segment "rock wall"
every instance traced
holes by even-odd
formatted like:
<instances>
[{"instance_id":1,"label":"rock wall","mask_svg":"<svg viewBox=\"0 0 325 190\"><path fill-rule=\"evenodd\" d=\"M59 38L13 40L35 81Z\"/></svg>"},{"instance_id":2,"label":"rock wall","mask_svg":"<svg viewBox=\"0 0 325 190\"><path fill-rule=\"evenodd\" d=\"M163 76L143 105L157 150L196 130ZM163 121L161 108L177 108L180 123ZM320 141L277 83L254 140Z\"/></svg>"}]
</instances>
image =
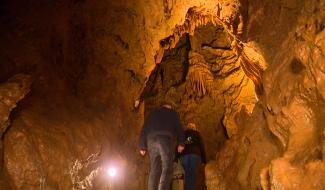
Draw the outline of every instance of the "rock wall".
<instances>
[{"instance_id":1,"label":"rock wall","mask_svg":"<svg viewBox=\"0 0 325 190\"><path fill-rule=\"evenodd\" d=\"M275 56L275 62L273 72L267 72L265 76L265 80L270 79L276 81L272 85L265 88L267 113L266 111L266 117L269 127L272 132L279 140L284 150L282 157L273 160L268 169L270 189L321 189L325 187L324 178L325 174L323 153L324 139L324 105L325 101L324 96L324 52L325 48L324 25L323 19L325 15L323 8L325 1L312 1L302 3L301 15L298 16L296 28L288 33L289 38L282 43L280 47L283 50ZM288 181L288 176L292 176Z\"/></svg>"},{"instance_id":2,"label":"rock wall","mask_svg":"<svg viewBox=\"0 0 325 190\"><path fill-rule=\"evenodd\" d=\"M4 154L3 142L2 141L4 135L7 131L7 130L10 125L10 121L9 117L11 112L17 105L20 100L24 98L29 91L30 90L31 82L32 82L30 76L26 75L16 75L0 85L0 140L1 138L0 145L0 156L1 160L0 167L0 185L5 188L8 188L9 183L5 180L6 173L4 170L3 160Z\"/></svg>"},{"instance_id":3,"label":"rock wall","mask_svg":"<svg viewBox=\"0 0 325 190\"><path fill-rule=\"evenodd\" d=\"M271 160L281 155L281 150L277 144L275 139L267 128L267 124L263 114L263 110L261 105L257 104L252 114L248 113L244 108L237 116L237 122L241 128L241 129L237 135L235 135L225 142L225 144L217 154L215 160L208 163L205 169L206 181L207 189L211 190L232 189L252 189L261 188L260 183L260 173L263 168L270 163Z\"/></svg>"},{"instance_id":4,"label":"rock wall","mask_svg":"<svg viewBox=\"0 0 325 190\"><path fill-rule=\"evenodd\" d=\"M215 162L208 165L206 170L208 189L317 189L325 188L324 179L324 95L324 31L324 1L248 1L248 24L246 36L248 41L253 41L258 44L269 66L263 77L263 94L259 98L260 102L251 116L238 115L238 124L242 130L233 138L226 142L224 149L218 154ZM257 118L243 123L243 118ZM257 136L253 135L252 131L259 131ZM254 142L258 142L258 146L254 146Z\"/></svg>"}]
</instances>

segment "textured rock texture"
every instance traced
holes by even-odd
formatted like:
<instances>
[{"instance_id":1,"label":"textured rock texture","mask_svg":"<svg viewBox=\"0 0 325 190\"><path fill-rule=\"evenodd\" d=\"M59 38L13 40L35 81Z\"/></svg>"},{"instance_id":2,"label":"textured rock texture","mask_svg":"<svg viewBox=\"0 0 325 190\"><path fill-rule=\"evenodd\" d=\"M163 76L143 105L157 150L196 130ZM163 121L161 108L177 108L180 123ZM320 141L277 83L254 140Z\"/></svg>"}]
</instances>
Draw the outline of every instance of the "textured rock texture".
<instances>
[{"instance_id":1,"label":"textured rock texture","mask_svg":"<svg viewBox=\"0 0 325 190\"><path fill-rule=\"evenodd\" d=\"M0 169L1 169L0 174L1 179L0 180L0 185L5 188L8 188L8 182L5 181L5 173L3 170L3 161L2 163L3 155L3 141L2 143L3 136L7 129L10 125L10 122L9 117L12 110L16 107L18 102L23 98L24 98L29 91L30 91L31 81L31 77L27 75L26 75L18 74L20 75L16 75L0 85L0 154L1 158Z\"/></svg>"},{"instance_id":2,"label":"textured rock texture","mask_svg":"<svg viewBox=\"0 0 325 190\"><path fill-rule=\"evenodd\" d=\"M324 189L324 112L324 53L324 46L323 41L324 37L324 1L249 1L249 17L246 38L253 41L260 47L267 62L270 66L265 72L263 78L264 93L259 97L260 101L250 118L256 118L243 123L243 114L238 115L238 124L242 130L235 137L230 139L219 153L216 160L208 165L206 170L208 189ZM258 135L246 135L253 130L263 132ZM254 142L258 142L258 147L254 147Z\"/></svg>"},{"instance_id":3,"label":"textured rock texture","mask_svg":"<svg viewBox=\"0 0 325 190\"><path fill-rule=\"evenodd\" d=\"M269 127L272 132L279 140L284 150L283 156L272 161L268 169L269 181L270 186L264 189L323 189L325 184L323 179L325 175L323 155L324 127L324 82L324 49L325 51L324 23L323 19L325 15L324 10L317 7L324 7L324 1L312 1L302 3L301 8L301 12L297 20L296 28L288 34L289 38L283 42L280 47L284 50L275 56L275 62L273 72L267 72L265 76L265 80L270 79L276 81L265 89L266 99L265 97L267 111L266 117ZM284 47L289 47L285 51Z\"/></svg>"},{"instance_id":4,"label":"textured rock texture","mask_svg":"<svg viewBox=\"0 0 325 190\"><path fill-rule=\"evenodd\" d=\"M25 75L17 75L11 78L0 86L0 101L1 99L0 106L1 110L0 111L0 129L1 131L0 136L2 139L3 133L5 133L7 129L10 124L9 117L10 112L16 107L18 102L29 92L31 84L31 79L29 76Z\"/></svg>"},{"instance_id":5,"label":"textured rock texture","mask_svg":"<svg viewBox=\"0 0 325 190\"><path fill-rule=\"evenodd\" d=\"M251 115L244 109L237 116L237 122L242 127L238 134L233 136L233 137L225 142L225 144L218 153L215 160L208 163L205 169L207 189L253 189L260 188L260 173L263 168L270 163L270 161L280 155L280 150L276 143L276 140L269 131L263 115L263 110L260 104L258 104Z\"/></svg>"}]
</instances>

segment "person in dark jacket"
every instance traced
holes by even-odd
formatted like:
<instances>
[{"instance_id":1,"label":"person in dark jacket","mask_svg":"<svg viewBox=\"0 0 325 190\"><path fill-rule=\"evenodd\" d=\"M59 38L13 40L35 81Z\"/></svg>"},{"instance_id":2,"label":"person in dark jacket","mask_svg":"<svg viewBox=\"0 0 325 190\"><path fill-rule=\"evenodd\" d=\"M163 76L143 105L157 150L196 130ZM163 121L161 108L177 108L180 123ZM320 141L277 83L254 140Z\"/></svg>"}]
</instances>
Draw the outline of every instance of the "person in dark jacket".
<instances>
[{"instance_id":1,"label":"person in dark jacket","mask_svg":"<svg viewBox=\"0 0 325 190\"><path fill-rule=\"evenodd\" d=\"M206 160L205 151L201 136L197 129L195 124L193 123L189 123L185 131L186 140L185 143L185 148L179 156L183 167L185 171L185 189L188 190L194 190L196 186L196 184L198 177L198 172L200 167L202 163L205 164Z\"/></svg>"},{"instance_id":2,"label":"person in dark jacket","mask_svg":"<svg viewBox=\"0 0 325 190\"><path fill-rule=\"evenodd\" d=\"M173 174L173 168L174 150L176 139L178 140L178 152L182 152L184 148L185 137L181 122L179 116L177 112L173 110L171 104L164 103L160 108L150 113L146 119L140 137L140 153L143 157L148 150L150 161L150 170L148 184L148 190L170 190Z\"/></svg>"}]
</instances>

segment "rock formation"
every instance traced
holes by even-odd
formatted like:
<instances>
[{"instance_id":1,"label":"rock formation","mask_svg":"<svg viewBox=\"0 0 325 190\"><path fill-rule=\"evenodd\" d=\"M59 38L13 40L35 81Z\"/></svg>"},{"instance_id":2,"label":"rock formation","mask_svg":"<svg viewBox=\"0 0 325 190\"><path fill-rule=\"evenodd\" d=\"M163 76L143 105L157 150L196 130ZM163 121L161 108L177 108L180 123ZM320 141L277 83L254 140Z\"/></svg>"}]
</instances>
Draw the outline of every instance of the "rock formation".
<instances>
[{"instance_id":1,"label":"rock formation","mask_svg":"<svg viewBox=\"0 0 325 190\"><path fill-rule=\"evenodd\" d=\"M4 155L3 154L3 143L2 141L4 133L5 133L10 125L10 121L9 117L12 110L16 107L18 102L26 96L26 95L30 90L31 83L31 79L30 76L19 74L11 78L7 81L4 83L0 85L0 150L1 162ZM1 172L0 170L0 177L4 179L3 164L2 162L0 165ZM0 180L0 185L6 187L7 184L2 180Z\"/></svg>"},{"instance_id":2,"label":"rock formation","mask_svg":"<svg viewBox=\"0 0 325 190\"><path fill-rule=\"evenodd\" d=\"M0 85L0 96L1 100L0 111L1 118L0 119L0 127L1 131L0 136L2 138L7 129L10 124L9 115L12 110L16 107L18 102L25 97L25 96L30 90L31 80L29 76L23 75L16 75L8 80L8 81Z\"/></svg>"},{"instance_id":3,"label":"rock formation","mask_svg":"<svg viewBox=\"0 0 325 190\"><path fill-rule=\"evenodd\" d=\"M260 106L256 106L254 112L250 117L255 118L259 114L259 118L243 123L242 121L243 115L237 117L242 126L243 131L238 133L235 138L229 140L223 150L219 154L216 161L207 167L208 180L210 185L209 189L248 189L324 189L324 137L323 133L324 113L324 102L323 91L320 85L323 79L323 68L324 59L323 52L324 47L323 42L324 24L321 20L324 16L324 10L318 9L324 5L324 1L307 1L303 2L293 1L285 1L277 5L272 5L263 1L252 6L251 18L249 24L248 38L263 46L264 51L270 66L264 74L263 79L264 92L260 99ZM274 21L273 17L278 17L280 22L271 27L264 26L259 30L253 25L262 25ZM258 135L248 135L252 130L265 132ZM236 183L227 184L227 178L237 179ZM254 142L259 142L261 149L254 147ZM237 175L229 171L228 167L237 171ZM231 157L232 163L223 163ZM241 146L247 147L243 155ZM261 13L269 10L269 15ZM278 40L273 40L276 35Z\"/></svg>"}]
</instances>

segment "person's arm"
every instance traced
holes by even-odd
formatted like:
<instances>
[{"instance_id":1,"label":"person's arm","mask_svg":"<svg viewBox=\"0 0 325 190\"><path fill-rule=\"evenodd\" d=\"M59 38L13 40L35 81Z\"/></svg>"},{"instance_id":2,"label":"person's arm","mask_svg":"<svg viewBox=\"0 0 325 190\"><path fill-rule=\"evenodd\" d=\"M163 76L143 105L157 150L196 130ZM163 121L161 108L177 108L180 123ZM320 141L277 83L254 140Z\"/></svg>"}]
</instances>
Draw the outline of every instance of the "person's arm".
<instances>
[{"instance_id":1,"label":"person's arm","mask_svg":"<svg viewBox=\"0 0 325 190\"><path fill-rule=\"evenodd\" d=\"M175 150L174 162L178 162L178 160L180 157L180 153L178 151L178 147L175 147L174 152Z\"/></svg>"},{"instance_id":2,"label":"person's arm","mask_svg":"<svg viewBox=\"0 0 325 190\"><path fill-rule=\"evenodd\" d=\"M178 144L177 149L180 154L184 149L185 147L185 136L183 128L178 114L176 112L176 122L175 120L176 126L176 131L178 140Z\"/></svg>"},{"instance_id":3,"label":"person's arm","mask_svg":"<svg viewBox=\"0 0 325 190\"><path fill-rule=\"evenodd\" d=\"M185 141L185 135L184 130L182 126L182 123L181 123L179 115L177 113L176 120L176 129L178 141L178 145L183 145L184 147Z\"/></svg>"},{"instance_id":4,"label":"person's arm","mask_svg":"<svg viewBox=\"0 0 325 190\"><path fill-rule=\"evenodd\" d=\"M147 122L145 122L143 127L140 133L140 138L139 142L140 154L143 155L146 153L147 147L147 132L148 128L147 130L148 126L147 128Z\"/></svg>"}]
</instances>

